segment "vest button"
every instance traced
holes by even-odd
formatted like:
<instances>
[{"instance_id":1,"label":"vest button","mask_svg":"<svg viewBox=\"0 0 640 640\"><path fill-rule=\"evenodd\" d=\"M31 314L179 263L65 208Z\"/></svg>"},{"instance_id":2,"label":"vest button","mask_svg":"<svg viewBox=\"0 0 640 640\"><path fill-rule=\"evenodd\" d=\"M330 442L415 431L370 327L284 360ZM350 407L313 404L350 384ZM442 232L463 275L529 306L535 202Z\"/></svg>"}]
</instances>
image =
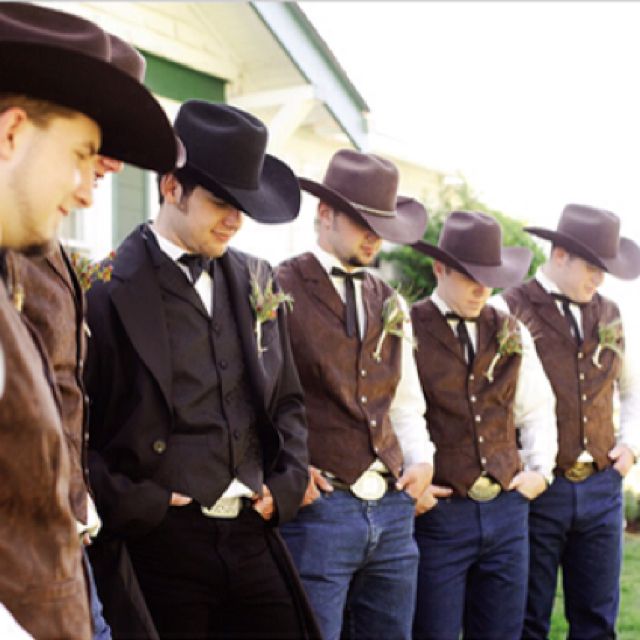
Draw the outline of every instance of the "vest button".
<instances>
[{"instance_id":1,"label":"vest button","mask_svg":"<svg viewBox=\"0 0 640 640\"><path fill-rule=\"evenodd\" d=\"M475 378L474 374L472 372L470 375L469 373L468 379L471 381L473 381Z\"/></svg>"},{"instance_id":2,"label":"vest button","mask_svg":"<svg viewBox=\"0 0 640 640\"><path fill-rule=\"evenodd\" d=\"M223 359L219 361L219 365L220 369L224 370L226 369L228 365L226 360Z\"/></svg>"},{"instance_id":3,"label":"vest button","mask_svg":"<svg viewBox=\"0 0 640 640\"><path fill-rule=\"evenodd\" d=\"M471 395L470 397L470 401L473 403L475 403L477 401L477 397L475 395Z\"/></svg>"},{"instance_id":4,"label":"vest button","mask_svg":"<svg viewBox=\"0 0 640 640\"><path fill-rule=\"evenodd\" d=\"M221 329L221 325L219 322L215 322L213 325L213 329L216 334L220 333Z\"/></svg>"},{"instance_id":5,"label":"vest button","mask_svg":"<svg viewBox=\"0 0 640 640\"><path fill-rule=\"evenodd\" d=\"M371 428L376 428L377 426L377 420L375 419L371 419L369 423Z\"/></svg>"},{"instance_id":6,"label":"vest button","mask_svg":"<svg viewBox=\"0 0 640 640\"><path fill-rule=\"evenodd\" d=\"M583 423L586 423L588 420L587 416L583 416Z\"/></svg>"},{"instance_id":7,"label":"vest button","mask_svg":"<svg viewBox=\"0 0 640 640\"><path fill-rule=\"evenodd\" d=\"M159 439L155 441L154 441L152 445L152 447L155 453L160 454L164 453L166 449L166 442L163 440Z\"/></svg>"},{"instance_id":8,"label":"vest button","mask_svg":"<svg viewBox=\"0 0 640 640\"><path fill-rule=\"evenodd\" d=\"M367 400L367 396L363 395L361 398L361 400L362 404L366 404L368 399Z\"/></svg>"},{"instance_id":9,"label":"vest button","mask_svg":"<svg viewBox=\"0 0 640 640\"><path fill-rule=\"evenodd\" d=\"M585 437L583 441L584 446L586 447L588 444L588 438Z\"/></svg>"},{"instance_id":10,"label":"vest button","mask_svg":"<svg viewBox=\"0 0 640 640\"><path fill-rule=\"evenodd\" d=\"M587 400L587 396L588 395L584 394L583 393L581 397L582 401L586 401Z\"/></svg>"},{"instance_id":11,"label":"vest button","mask_svg":"<svg viewBox=\"0 0 640 640\"><path fill-rule=\"evenodd\" d=\"M237 429L233 431L233 436L236 441L240 439L240 433L238 429Z\"/></svg>"},{"instance_id":12,"label":"vest button","mask_svg":"<svg viewBox=\"0 0 640 640\"><path fill-rule=\"evenodd\" d=\"M360 374L362 378L365 378L367 375L367 370L365 369L361 369Z\"/></svg>"},{"instance_id":13,"label":"vest button","mask_svg":"<svg viewBox=\"0 0 640 640\"><path fill-rule=\"evenodd\" d=\"M579 351L577 355L578 359L583 359L584 355L583 352Z\"/></svg>"},{"instance_id":14,"label":"vest button","mask_svg":"<svg viewBox=\"0 0 640 640\"><path fill-rule=\"evenodd\" d=\"M475 418L475 422L481 422L481 417L480 415L476 415Z\"/></svg>"},{"instance_id":15,"label":"vest button","mask_svg":"<svg viewBox=\"0 0 640 640\"><path fill-rule=\"evenodd\" d=\"M485 442L484 441L484 438L481 434L478 438L478 442L481 443Z\"/></svg>"},{"instance_id":16,"label":"vest button","mask_svg":"<svg viewBox=\"0 0 640 640\"><path fill-rule=\"evenodd\" d=\"M582 372L579 373L579 378L580 380L584 380L585 378L585 374Z\"/></svg>"},{"instance_id":17,"label":"vest button","mask_svg":"<svg viewBox=\"0 0 640 640\"><path fill-rule=\"evenodd\" d=\"M486 465L487 461L487 458L486 457L482 457L481 460L481 462L483 466Z\"/></svg>"}]
</instances>

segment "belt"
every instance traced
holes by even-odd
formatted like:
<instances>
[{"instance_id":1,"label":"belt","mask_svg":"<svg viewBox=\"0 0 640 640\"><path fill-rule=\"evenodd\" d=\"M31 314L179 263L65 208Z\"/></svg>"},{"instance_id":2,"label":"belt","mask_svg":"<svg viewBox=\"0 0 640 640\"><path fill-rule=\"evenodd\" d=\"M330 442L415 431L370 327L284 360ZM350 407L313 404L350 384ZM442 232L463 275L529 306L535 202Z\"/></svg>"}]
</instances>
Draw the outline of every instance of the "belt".
<instances>
[{"instance_id":1,"label":"belt","mask_svg":"<svg viewBox=\"0 0 640 640\"><path fill-rule=\"evenodd\" d=\"M487 502L492 500L498 496L502 489L500 484L492 478L488 476L480 475L467 491L467 496L472 499L478 502Z\"/></svg>"},{"instance_id":2,"label":"belt","mask_svg":"<svg viewBox=\"0 0 640 640\"><path fill-rule=\"evenodd\" d=\"M379 500L386 494L387 490L395 488L396 478L389 472L383 473L369 469L362 473L356 481L350 485L341 481L332 474L323 471L323 474L336 490L348 491L357 497L362 500Z\"/></svg>"},{"instance_id":3,"label":"belt","mask_svg":"<svg viewBox=\"0 0 640 640\"><path fill-rule=\"evenodd\" d=\"M585 480L596 472L596 468L594 462L575 462L570 468L564 471L564 477L571 482L578 483Z\"/></svg>"},{"instance_id":4,"label":"belt","mask_svg":"<svg viewBox=\"0 0 640 640\"><path fill-rule=\"evenodd\" d=\"M242 510L251 505L251 499L244 497L220 497L213 506L209 507L200 506L202 514L207 517L221 519L236 519Z\"/></svg>"}]
</instances>

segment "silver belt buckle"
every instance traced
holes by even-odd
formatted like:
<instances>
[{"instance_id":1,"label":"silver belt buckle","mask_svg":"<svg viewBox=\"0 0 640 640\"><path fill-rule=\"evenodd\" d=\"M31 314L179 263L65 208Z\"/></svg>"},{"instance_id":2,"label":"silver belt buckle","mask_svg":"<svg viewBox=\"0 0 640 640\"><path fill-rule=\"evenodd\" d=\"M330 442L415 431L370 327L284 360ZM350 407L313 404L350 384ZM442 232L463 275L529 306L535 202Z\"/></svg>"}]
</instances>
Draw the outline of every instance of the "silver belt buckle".
<instances>
[{"instance_id":1,"label":"silver belt buckle","mask_svg":"<svg viewBox=\"0 0 640 640\"><path fill-rule=\"evenodd\" d=\"M201 510L204 515L211 518L230 519L234 519L239 515L242 505L241 498L237 497L220 497L213 506L209 507L201 506Z\"/></svg>"},{"instance_id":2,"label":"silver belt buckle","mask_svg":"<svg viewBox=\"0 0 640 640\"><path fill-rule=\"evenodd\" d=\"M372 470L366 470L350 487L350 491L357 497L363 500L379 500L385 495L388 486L387 481L380 473Z\"/></svg>"}]
</instances>

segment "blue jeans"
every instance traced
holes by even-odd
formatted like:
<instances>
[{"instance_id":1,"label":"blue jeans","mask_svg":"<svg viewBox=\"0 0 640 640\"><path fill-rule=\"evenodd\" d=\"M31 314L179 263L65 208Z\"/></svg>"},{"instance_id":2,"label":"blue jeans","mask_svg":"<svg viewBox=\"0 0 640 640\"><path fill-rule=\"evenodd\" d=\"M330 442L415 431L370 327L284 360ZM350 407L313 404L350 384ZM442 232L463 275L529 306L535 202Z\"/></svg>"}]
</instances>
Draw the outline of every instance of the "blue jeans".
<instances>
[{"instance_id":1,"label":"blue jeans","mask_svg":"<svg viewBox=\"0 0 640 640\"><path fill-rule=\"evenodd\" d=\"M86 550L83 547L83 558L88 582L93 631L93 640L112 640L111 631L103 616L101 602L98 596L92 569Z\"/></svg>"},{"instance_id":2,"label":"blue jeans","mask_svg":"<svg viewBox=\"0 0 640 640\"><path fill-rule=\"evenodd\" d=\"M555 479L551 487L531 504L530 517L530 565L529 592L523 637L528 639L547 638L557 583L558 566L562 566L566 617L569 623L569 638L580 640L614 638L619 604L619 583L622 547L622 506L621 475L611 467L597 473L580 483L573 483L561 477Z\"/></svg>"},{"instance_id":3,"label":"blue jeans","mask_svg":"<svg viewBox=\"0 0 640 640\"><path fill-rule=\"evenodd\" d=\"M480 503L467 498L456 497L440 500L434 509L416 519L415 535L420 551L417 603L413 637L417 640L458 640L462 630L466 639L483 640L519 640L521 632L525 606L528 562L527 520L529 508L529 501L516 490L500 493L493 501Z\"/></svg>"},{"instance_id":4,"label":"blue jeans","mask_svg":"<svg viewBox=\"0 0 640 640\"><path fill-rule=\"evenodd\" d=\"M415 502L406 492L391 490L379 501L362 501L346 491L337 490L329 494L324 494L312 504L300 510L295 520L282 526L281 532L292 555L315 613L325 640L339 640L343 627L343 616L346 612L345 632L350 639L408 640L411 634L411 623L414 611L418 552L413 536Z\"/></svg>"}]
</instances>

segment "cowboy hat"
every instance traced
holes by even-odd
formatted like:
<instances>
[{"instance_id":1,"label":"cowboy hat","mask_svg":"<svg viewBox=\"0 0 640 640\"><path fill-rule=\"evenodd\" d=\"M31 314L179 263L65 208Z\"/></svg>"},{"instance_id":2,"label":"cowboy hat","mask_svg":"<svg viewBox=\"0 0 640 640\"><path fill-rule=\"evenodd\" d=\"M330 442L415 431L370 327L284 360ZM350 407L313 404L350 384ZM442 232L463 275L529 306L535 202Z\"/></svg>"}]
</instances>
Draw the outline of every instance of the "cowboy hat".
<instances>
[{"instance_id":1,"label":"cowboy hat","mask_svg":"<svg viewBox=\"0 0 640 640\"><path fill-rule=\"evenodd\" d=\"M268 134L265 125L256 117L235 107L198 100L191 100L181 105L173 127L187 149L187 161L181 172L189 176L198 184L234 205L258 222L267 223L278 223L289 222L298 216L300 205L300 191L296 176L286 164L277 158L265 153Z\"/></svg>"},{"instance_id":2,"label":"cowboy hat","mask_svg":"<svg viewBox=\"0 0 640 640\"><path fill-rule=\"evenodd\" d=\"M502 232L499 224L492 216L479 212L454 211L447 218L442 229L437 246L421 241L411 247L453 268L485 286L493 288L504 288L521 282L527 274L532 258L532 252L524 247L502 247Z\"/></svg>"},{"instance_id":3,"label":"cowboy hat","mask_svg":"<svg viewBox=\"0 0 640 640\"><path fill-rule=\"evenodd\" d=\"M570 204L565 206L555 231L538 227L525 227L526 232L550 241L555 245L561 246L571 253L579 256L588 262L621 279L633 279L640 275L640 247L631 239L620 236L620 220L616 215L608 211L584 205Z\"/></svg>"},{"instance_id":4,"label":"cowboy hat","mask_svg":"<svg viewBox=\"0 0 640 640\"><path fill-rule=\"evenodd\" d=\"M111 42L108 34L91 22L70 14L30 4L0 2L0 92L45 100L84 114L99 124L102 135L101 154L148 169L164 172L174 168L177 156L177 144L170 123L160 105L139 80L113 64L111 58Z\"/></svg>"},{"instance_id":5,"label":"cowboy hat","mask_svg":"<svg viewBox=\"0 0 640 640\"><path fill-rule=\"evenodd\" d=\"M413 198L397 195L399 178L398 171L393 163L376 155L345 149L335 153L330 162L322 183L305 178L300 178L300 185L302 189L317 197L322 201L362 223L383 239L399 244L411 244L422 238L426 229L428 217L426 209Z\"/></svg>"}]
</instances>

